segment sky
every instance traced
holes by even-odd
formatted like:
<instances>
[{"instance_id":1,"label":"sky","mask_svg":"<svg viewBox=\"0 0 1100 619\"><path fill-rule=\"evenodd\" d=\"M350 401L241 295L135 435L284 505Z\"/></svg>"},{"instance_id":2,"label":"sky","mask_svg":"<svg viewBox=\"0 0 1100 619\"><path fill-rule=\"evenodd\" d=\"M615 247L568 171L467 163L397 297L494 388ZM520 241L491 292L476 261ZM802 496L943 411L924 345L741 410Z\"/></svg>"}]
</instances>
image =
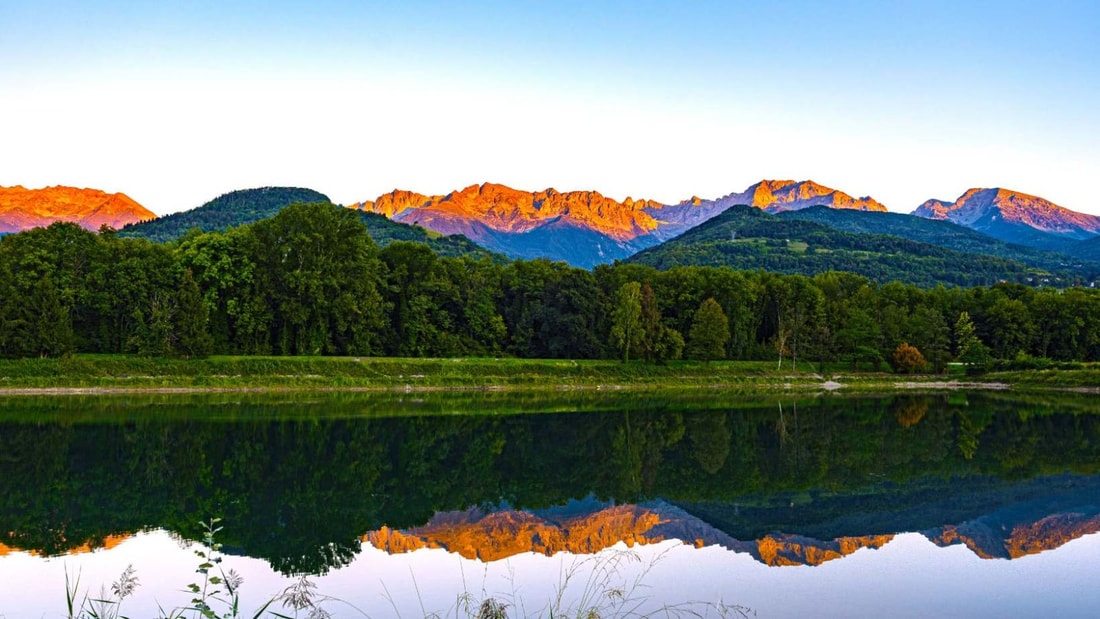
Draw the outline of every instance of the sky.
<instances>
[{"instance_id":1,"label":"sky","mask_svg":"<svg viewBox=\"0 0 1100 619\"><path fill-rule=\"evenodd\" d=\"M121 1L1 0L0 5L0 186L78 186L125 193L159 215L192 208L228 191L263 186L308 186L345 205L399 188L437 195L485 181L522 189L595 190L619 201L629 196L673 203L690 197L717 198L763 179L810 179L856 196L870 195L895 212L909 212L928 198L953 200L970 187L1003 187L1037 195L1076 211L1100 213L1100 2L987 0L748 2L555 1L429 2L188 0L177 2Z\"/></svg>"}]
</instances>

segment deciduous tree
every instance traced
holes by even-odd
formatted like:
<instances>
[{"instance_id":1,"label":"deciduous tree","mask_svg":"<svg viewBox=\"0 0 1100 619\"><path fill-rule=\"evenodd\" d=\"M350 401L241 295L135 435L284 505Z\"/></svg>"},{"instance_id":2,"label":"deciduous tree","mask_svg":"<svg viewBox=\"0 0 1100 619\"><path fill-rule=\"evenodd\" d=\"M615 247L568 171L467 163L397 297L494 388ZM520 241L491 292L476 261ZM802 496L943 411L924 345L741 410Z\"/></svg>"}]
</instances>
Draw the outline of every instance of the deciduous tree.
<instances>
[{"instance_id":1,"label":"deciduous tree","mask_svg":"<svg viewBox=\"0 0 1100 619\"><path fill-rule=\"evenodd\" d=\"M720 359L725 357L725 346L730 337L728 320L720 305L712 298L707 298L695 313L689 336L689 352L694 357L708 363L713 359Z\"/></svg>"}]
</instances>

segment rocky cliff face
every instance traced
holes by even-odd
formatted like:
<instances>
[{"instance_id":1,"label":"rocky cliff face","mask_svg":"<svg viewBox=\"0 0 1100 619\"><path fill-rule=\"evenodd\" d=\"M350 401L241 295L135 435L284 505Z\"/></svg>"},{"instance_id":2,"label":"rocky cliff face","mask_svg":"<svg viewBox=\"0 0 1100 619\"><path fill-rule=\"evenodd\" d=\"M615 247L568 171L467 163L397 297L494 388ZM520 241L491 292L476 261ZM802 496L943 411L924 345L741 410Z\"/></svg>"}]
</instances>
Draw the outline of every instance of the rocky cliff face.
<instances>
[{"instance_id":1,"label":"rocky cliff face","mask_svg":"<svg viewBox=\"0 0 1100 619\"><path fill-rule=\"evenodd\" d=\"M16 232L61 221L74 222L87 229L94 231L105 225L118 229L127 224L153 219L156 215L122 193L109 194L95 189L82 189L58 186L34 190L17 186L8 188L0 187L0 232Z\"/></svg>"},{"instance_id":2,"label":"rocky cliff face","mask_svg":"<svg viewBox=\"0 0 1100 619\"><path fill-rule=\"evenodd\" d=\"M933 219L947 220L1007 241L1040 247L1058 249L1049 245L1053 242L1042 237L1057 239L1086 239L1100 234L1100 217L1076 212L1060 206L1042 198L1001 188L974 188L968 190L952 203L936 200L928 200L913 211L913 215Z\"/></svg>"}]
</instances>

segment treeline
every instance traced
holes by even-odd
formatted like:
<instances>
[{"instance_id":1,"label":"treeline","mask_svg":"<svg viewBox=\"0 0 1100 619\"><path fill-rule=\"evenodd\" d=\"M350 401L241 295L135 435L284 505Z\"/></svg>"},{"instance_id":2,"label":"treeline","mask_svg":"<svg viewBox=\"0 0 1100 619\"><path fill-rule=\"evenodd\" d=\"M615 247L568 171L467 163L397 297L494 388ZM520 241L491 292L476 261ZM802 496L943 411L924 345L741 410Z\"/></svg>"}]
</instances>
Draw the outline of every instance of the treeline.
<instances>
[{"instance_id":1,"label":"treeline","mask_svg":"<svg viewBox=\"0 0 1100 619\"><path fill-rule=\"evenodd\" d=\"M955 357L979 363L989 359L1047 358L1064 362L1100 359L1100 294L1090 289L1036 289L1014 284L969 288L923 288L897 283L878 285L853 273L827 272L812 277L706 267L681 267L660 271L648 266L615 264L589 271L543 260L502 262L482 257L441 257L424 244L396 241L380 249L356 213L327 203L291 205L272 218L221 232L193 232L168 245L121 237L109 231L96 235L66 222L5 237L0 242L0 354L7 356L55 356L73 352L198 356L214 353L300 355L445 356L502 355L551 358L640 358L655 362L678 358L846 362L867 367L893 362L902 370L941 370Z\"/></svg>"}]
</instances>

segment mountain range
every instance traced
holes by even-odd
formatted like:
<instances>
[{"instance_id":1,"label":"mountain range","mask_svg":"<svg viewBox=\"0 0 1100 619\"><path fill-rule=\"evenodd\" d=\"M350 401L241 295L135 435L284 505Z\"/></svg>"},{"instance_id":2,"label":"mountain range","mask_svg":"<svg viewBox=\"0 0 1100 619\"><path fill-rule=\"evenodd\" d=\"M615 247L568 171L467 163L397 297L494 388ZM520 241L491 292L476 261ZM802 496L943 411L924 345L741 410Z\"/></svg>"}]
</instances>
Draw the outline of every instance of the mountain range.
<instances>
[{"instance_id":1,"label":"mountain range","mask_svg":"<svg viewBox=\"0 0 1100 619\"><path fill-rule=\"evenodd\" d=\"M952 203L930 199L908 215L892 213L872 197L855 197L812 181L762 180L743 190L714 199L690 198L674 205L629 197L620 202L594 191L524 191L489 182L442 195L426 195L400 189L353 205L374 235L448 245L451 254L488 250L511 258L563 260L584 268L626 259L653 265L705 264L811 272L854 265L860 255L862 267L853 269L877 280L896 279L911 258L934 254L943 265L926 264L926 272L944 271L937 279L901 277L917 283L983 283L1007 278L1016 281L1083 282L1100 275L1100 217L1075 212L1038 197L999 188L969 190ZM98 190L55 187L38 190L0 187L0 235L60 220L74 221L91 230L106 225L120 229L121 236L139 236L162 242L180 237L190 229L219 230L269 217L293 201L330 201L326 195L304 188L263 188L231 192L194 209L159 218L123 194L107 194ZM746 230L706 231L722 223L718 216L741 204L769 217L753 222L755 238ZM792 263L774 250L780 237L800 253L797 266L775 267L779 262ZM792 227L817 236L815 241L791 237ZM684 248L704 237L710 248ZM733 244L731 235L763 242ZM821 228L828 228L829 243L822 244Z\"/></svg>"},{"instance_id":2,"label":"mountain range","mask_svg":"<svg viewBox=\"0 0 1100 619\"><path fill-rule=\"evenodd\" d=\"M527 192L492 183L471 186L445 195L428 196L406 191L397 191L350 206L359 210L383 214L396 221L418 225L445 234L461 234L490 249L515 258L551 258L587 268L625 258L674 237L737 204L749 204L770 211L796 210L815 205L870 211L885 211L885 207L870 198L856 198L810 181L761 181L743 191L710 201L694 197L675 205L666 205L651 200L627 198L619 202L593 191L560 192L552 188L537 192Z\"/></svg>"}]
</instances>

